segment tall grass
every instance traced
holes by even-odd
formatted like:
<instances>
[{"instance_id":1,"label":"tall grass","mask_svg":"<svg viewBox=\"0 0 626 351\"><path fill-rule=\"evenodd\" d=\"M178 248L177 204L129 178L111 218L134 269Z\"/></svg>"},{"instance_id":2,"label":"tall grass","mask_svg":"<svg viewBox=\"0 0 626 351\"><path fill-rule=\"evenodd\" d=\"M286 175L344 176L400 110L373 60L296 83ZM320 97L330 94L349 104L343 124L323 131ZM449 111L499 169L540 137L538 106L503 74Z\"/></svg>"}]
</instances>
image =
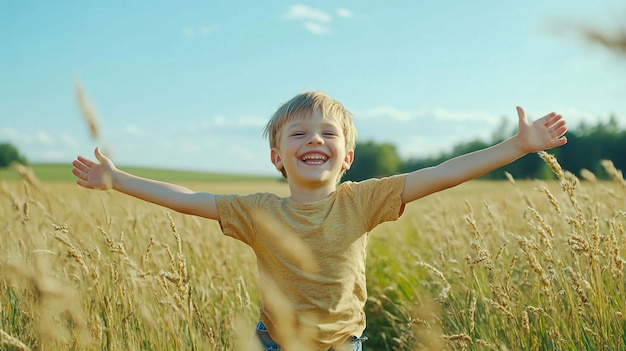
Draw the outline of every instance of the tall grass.
<instances>
[{"instance_id":1,"label":"tall grass","mask_svg":"<svg viewBox=\"0 0 626 351\"><path fill-rule=\"evenodd\" d=\"M624 178L608 161L604 165L614 178L613 183L581 182L572 174L562 170L554 158L543 152L543 157L559 178L559 183L517 182L511 178L510 184L497 186L493 191L461 197L452 190L408 209L411 214L372 240L368 265L370 297L368 312L370 326L384 325L385 330L371 335L377 349L400 350L426 349L485 350L618 350L626 347L624 258L626 210Z\"/></svg>"},{"instance_id":2,"label":"tall grass","mask_svg":"<svg viewBox=\"0 0 626 351\"><path fill-rule=\"evenodd\" d=\"M2 278L0 282L0 326L3 342L19 349L60 349L154 350L186 349L215 350L240 349L251 336L257 314L254 259L253 254L234 241L223 238L216 223L189 216L184 216L114 193L96 193L77 188L74 184L57 183L51 188L26 182L22 184L4 182L1 188L3 202L0 211L2 222ZM234 325L241 325L241 335L235 332Z\"/></svg>"},{"instance_id":3,"label":"tall grass","mask_svg":"<svg viewBox=\"0 0 626 351\"><path fill-rule=\"evenodd\" d=\"M368 261L367 350L572 350L623 349L626 343L624 262L626 210L624 177L608 163L604 165L614 177L614 182L581 181L561 168L551 156L542 154L559 178L558 182L525 181L495 182L474 181L410 204L399 221L380 225L371 235ZM112 192L97 192L81 189L73 184L40 182L30 176L21 181L0 182L0 341L0 349L17 350L256 350L253 331L258 312L255 258L251 250L234 240L224 237L215 222L182 215ZM191 186L219 192L273 191L285 195L287 186L279 183L253 182L242 188L242 184L195 184Z\"/></svg>"}]
</instances>

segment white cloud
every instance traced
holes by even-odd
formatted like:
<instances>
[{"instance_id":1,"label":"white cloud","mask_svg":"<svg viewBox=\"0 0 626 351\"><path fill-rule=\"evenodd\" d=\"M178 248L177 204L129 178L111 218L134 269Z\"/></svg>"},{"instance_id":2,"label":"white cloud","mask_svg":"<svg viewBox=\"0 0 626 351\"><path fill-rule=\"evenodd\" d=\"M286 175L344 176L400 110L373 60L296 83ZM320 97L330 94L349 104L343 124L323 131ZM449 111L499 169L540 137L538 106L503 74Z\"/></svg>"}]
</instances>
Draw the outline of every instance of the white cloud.
<instances>
[{"instance_id":1,"label":"white cloud","mask_svg":"<svg viewBox=\"0 0 626 351\"><path fill-rule=\"evenodd\" d=\"M65 151L57 149L48 149L43 151L38 155L40 159L37 161L42 162L65 162L72 157L65 152Z\"/></svg>"},{"instance_id":2,"label":"white cloud","mask_svg":"<svg viewBox=\"0 0 626 351\"><path fill-rule=\"evenodd\" d=\"M134 125L126 125L123 130L123 133L132 136L143 136L145 133L143 129Z\"/></svg>"},{"instance_id":3,"label":"white cloud","mask_svg":"<svg viewBox=\"0 0 626 351\"><path fill-rule=\"evenodd\" d=\"M319 35L329 34L330 33L330 29L328 26L314 22L304 22L303 26L308 32Z\"/></svg>"},{"instance_id":4,"label":"white cloud","mask_svg":"<svg viewBox=\"0 0 626 351\"><path fill-rule=\"evenodd\" d=\"M59 145L75 148L79 147L80 143L75 138L68 134L63 132L59 133L50 133L43 131L38 131L33 134L21 132L11 128L0 129L0 139L5 139L12 143L19 144L23 146L32 145L36 147L47 147Z\"/></svg>"},{"instance_id":5,"label":"white cloud","mask_svg":"<svg viewBox=\"0 0 626 351\"><path fill-rule=\"evenodd\" d=\"M449 121L466 121L470 120L479 121L483 121L491 123L497 123L501 120L501 116L496 115L491 113L487 113L478 111L452 111L440 108L427 112L435 118L440 120Z\"/></svg>"},{"instance_id":6,"label":"white cloud","mask_svg":"<svg viewBox=\"0 0 626 351\"><path fill-rule=\"evenodd\" d=\"M225 128L234 129L253 128L260 131L264 127L267 122L266 118L262 118L253 116L233 117L226 117L222 115L216 115L199 123L195 123L187 125L182 129L186 132L192 132L200 130L204 130L214 128L227 129Z\"/></svg>"},{"instance_id":7,"label":"white cloud","mask_svg":"<svg viewBox=\"0 0 626 351\"><path fill-rule=\"evenodd\" d=\"M79 143L76 139L69 135L64 133L61 133L59 137L61 144L75 148L78 148L80 144Z\"/></svg>"},{"instance_id":8,"label":"white cloud","mask_svg":"<svg viewBox=\"0 0 626 351\"><path fill-rule=\"evenodd\" d=\"M285 15L285 18L295 20L299 20L320 22L327 23L332 20L332 16L326 12L313 8L309 7L305 5L298 4L291 6Z\"/></svg>"},{"instance_id":9,"label":"white cloud","mask_svg":"<svg viewBox=\"0 0 626 351\"><path fill-rule=\"evenodd\" d=\"M11 140L16 140L19 138L19 134L18 133L15 129L9 128L0 128L0 137L4 139L5 138Z\"/></svg>"},{"instance_id":10,"label":"white cloud","mask_svg":"<svg viewBox=\"0 0 626 351\"><path fill-rule=\"evenodd\" d=\"M230 121L229 119L223 116L219 115L218 115L216 116L215 116L209 121L210 125L217 126L223 126L227 125Z\"/></svg>"},{"instance_id":11,"label":"white cloud","mask_svg":"<svg viewBox=\"0 0 626 351\"><path fill-rule=\"evenodd\" d=\"M305 30L316 35L325 35L329 34L333 31L330 26L333 19L333 15L325 11L300 4L292 5L284 15L284 18L291 20L299 21ZM340 8L336 10L336 16L347 19L352 18L354 15L351 10L344 8Z\"/></svg>"},{"instance_id":12,"label":"white cloud","mask_svg":"<svg viewBox=\"0 0 626 351\"><path fill-rule=\"evenodd\" d=\"M220 131L213 133L205 131L201 133L178 133L173 137L160 136L149 139L126 139L116 145L117 156L115 160L119 165L130 165L178 169L201 170L224 173L263 174L277 175L270 161L269 148L266 141L261 138L258 132L256 138L250 137L247 133L227 132Z\"/></svg>"},{"instance_id":13,"label":"white cloud","mask_svg":"<svg viewBox=\"0 0 626 351\"><path fill-rule=\"evenodd\" d=\"M301 4L291 6L284 16L286 19L293 20L300 22L305 30L316 35L324 35L332 33L330 25L332 21L333 17L331 14L318 9L309 7ZM344 9L338 12L339 16L344 16L348 15L349 11Z\"/></svg>"},{"instance_id":14,"label":"white cloud","mask_svg":"<svg viewBox=\"0 0 626 351\"><path fill-rule=\"evenodd\" d=\"M352 18L354 15L351 10L344 8L340 8L336 11L338 16L344 18Z\"/></svg>"},{"instance_id":15,"label":"white cloud","mask_svg":"<svg viewBox=\"0 0 626 351\"><path fill-rule=\"evenodd\" d=\"M369 110L358 113L358 119L380 119L384 120L388 119L397 120L409 120L415 118L415 113L408 111L401 111L393 107L385 106L380 106Z\"/></svg>"},{"instance_id":16,"label":"white cloud","mask_svg":"<svg viewBox=\"0 0 626 351\"><path fill-rule=\"evenodd\" d=\"M36 140L41 144L47 146L48 146L56 144L56 142L52 136L47 133L42 131L38 131L35 136L35 140Z\"/></svg>"},{"instance_id":17,"label":"white cloud","mask_svg":"<svg viewBox=\"0 0 626 351\"><path fill-rule=\"evenodd\" d=\"M492 124L498 123L502 118L495 114L477 111L453 111L441 108L429 110L401 110L394 107L386 106L380 106L369 110L359 112L355 115L360 119L381 120L406 121L419 119L424 120L434 119L444 121L483 121Z\"/></svg>"}]
</instances>

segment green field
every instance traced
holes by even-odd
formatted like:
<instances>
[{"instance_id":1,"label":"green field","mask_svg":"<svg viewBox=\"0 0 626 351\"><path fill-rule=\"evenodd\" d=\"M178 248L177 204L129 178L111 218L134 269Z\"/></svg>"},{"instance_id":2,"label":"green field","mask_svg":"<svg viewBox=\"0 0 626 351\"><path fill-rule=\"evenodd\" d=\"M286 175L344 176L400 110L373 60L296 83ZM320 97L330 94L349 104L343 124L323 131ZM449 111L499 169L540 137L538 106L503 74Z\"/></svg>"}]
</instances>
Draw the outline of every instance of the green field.
<instances>
[{"instance_id":1,"label":"green field","mask_svg":"<svg viewBox=\"0 0 626 351\"><path fill-rule=\"evenodd\" d=\"M557 181L473 181L409 204L400 220L380 225L371 233L367 265L367 350L623 350L626 343L626 283L624 267L626 251L626 183L620 177L611 182L582 181L567 172ZM0 180L0 326L0 350L258 350L253 333L259 305L255 257L248 247L221 234L219 223L181 214L111 191L86 190L64 179L69 167L34 167L35 173L43 177L63 176L40 181ZM205 181L164 173L164 179L183 181L195 189L223 193L243 193L266 191L287 195L287 183L273 179L240 181Z\"/></svg>"}]
</instances>

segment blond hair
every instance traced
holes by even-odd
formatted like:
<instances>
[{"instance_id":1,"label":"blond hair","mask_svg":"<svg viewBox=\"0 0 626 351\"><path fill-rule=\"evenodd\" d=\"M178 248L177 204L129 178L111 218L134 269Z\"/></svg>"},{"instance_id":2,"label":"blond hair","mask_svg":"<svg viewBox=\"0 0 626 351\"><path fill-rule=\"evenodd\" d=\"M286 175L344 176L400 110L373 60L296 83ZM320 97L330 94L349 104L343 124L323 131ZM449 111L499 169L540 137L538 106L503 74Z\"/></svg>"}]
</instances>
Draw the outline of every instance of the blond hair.
<instances>
[{"instance_id":1,"label":"blond hair","mask_svg":"<svg viewBox=\"0 0 626 351\"><path fill-rule=\"evenodd\" d=\"M352 115L341 103L335 100L325 93L321 91L309 91L297 95L290 100L282 104L274 114L264 128L263 136L269 139L270 148L278 148L280 134L283 127L287 123L296 119L303 119L309 117L318 108L324 118L336 120L341 127L345 141L345 145L346 151L354 150L356 145L356 137L357 133L353 122ZM287 177L283 168L281 172L285 178Z\"/></svg>"}]
</instances>

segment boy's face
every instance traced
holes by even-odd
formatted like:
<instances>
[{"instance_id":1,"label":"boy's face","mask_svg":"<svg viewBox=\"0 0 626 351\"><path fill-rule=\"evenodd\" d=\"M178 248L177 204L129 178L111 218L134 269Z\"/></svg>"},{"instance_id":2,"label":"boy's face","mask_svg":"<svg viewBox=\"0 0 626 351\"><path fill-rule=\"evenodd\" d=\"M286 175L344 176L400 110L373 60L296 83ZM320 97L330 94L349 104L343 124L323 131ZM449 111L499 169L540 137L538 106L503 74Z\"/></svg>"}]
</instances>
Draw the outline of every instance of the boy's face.
<instances>
[{"instance_id":1,"label":"boy's face","mask_svg":"<svg viewBox=\"0 0 626 351\"><path fill-rule=\"evenodd\" d=\"M285 124L280 131L278 148L272 148L271 153L272 162L278 170L284 168L289 183L313 184L323 182L332 182L336 184L341 173L351 167L354 154L353 150L346 150L346 143L343 131L339 123L331 118L324 119L320 110L316 109L309 117L293 120Z\"/></svg>"}]
</instances>

